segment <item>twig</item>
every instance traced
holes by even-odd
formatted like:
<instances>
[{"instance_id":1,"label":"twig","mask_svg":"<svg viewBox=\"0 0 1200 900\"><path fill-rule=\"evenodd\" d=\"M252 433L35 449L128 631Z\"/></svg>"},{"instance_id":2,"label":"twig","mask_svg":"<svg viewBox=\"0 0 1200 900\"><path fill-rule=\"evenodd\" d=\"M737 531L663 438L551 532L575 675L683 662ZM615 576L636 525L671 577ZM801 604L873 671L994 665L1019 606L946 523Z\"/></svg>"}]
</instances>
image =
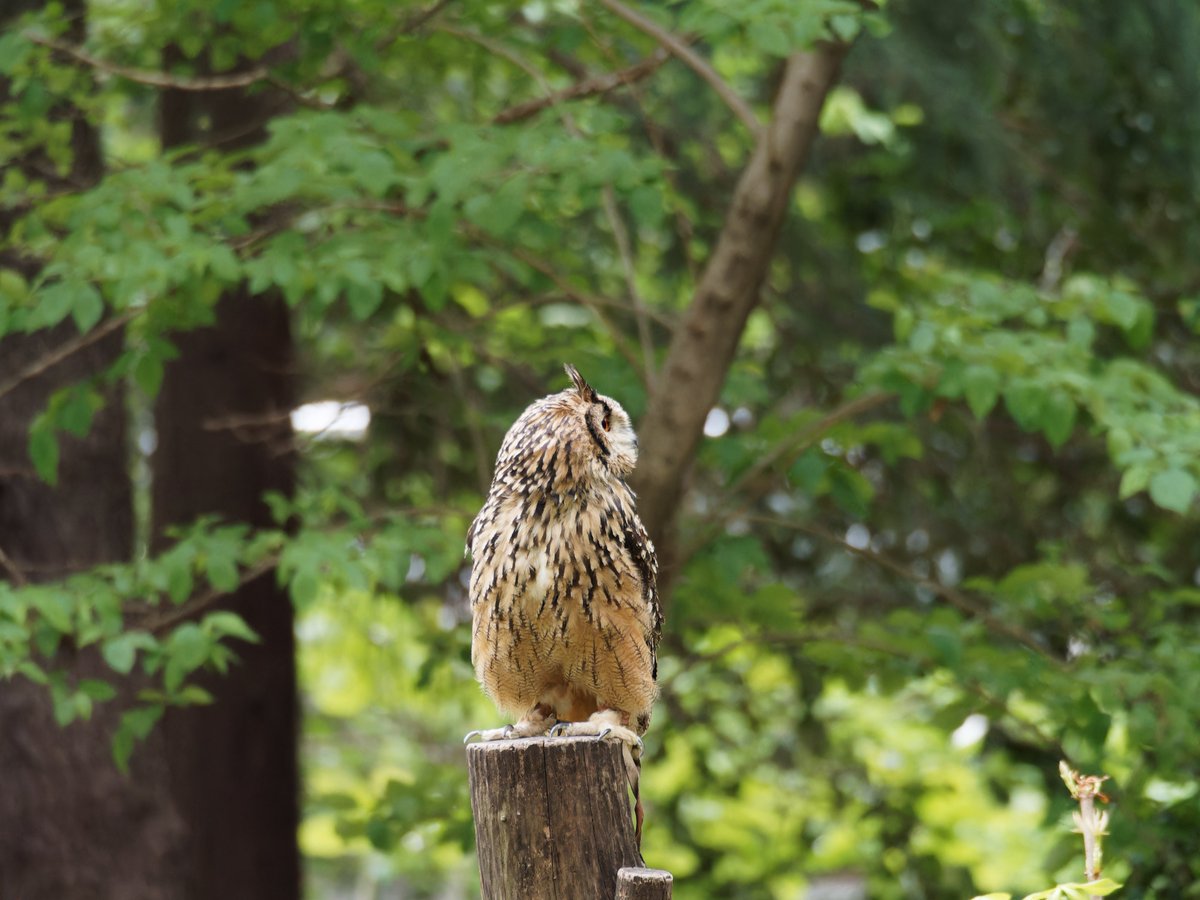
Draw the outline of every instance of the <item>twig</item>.
<instances>
[{"instance_id":1,"label":"twig","mask_svg":"<svg viewBox=\"0 0 1200 900\"><path fill-rule=\"evenodd\" d=\"M438 0L428 8L419 10L400 22L380 40L376 44L376 49L382 51L401 36L416 31L438 14L449 4L452 0Z\"/></svg>"},{"instance_id":2,"label":"twig","mask_svg":"<svg viewBox=\"0 0 1200 900\"><path fill-rule=\"evenodd\" d=\"M629 95L632 105L638 114L649 143L659 157L670 164L663 170L663 178L676 192L680 193L675 171L676 160L667 150L662 131L649 113L638 82L632 80L629 84ZM689 276L694 280L697 276L697 270L690 246L693 235L692 223L677 204L673 204L672 215L678 241L678 249L684 261ZM617 57L612 47L600 34L587 15L581 15L581 22L598 49L613 65L617 65ZM665 58L670 55L660 47L656 52Z\"/></svg>"},{"instance_id":3,"label":"twig","mask_svg":"<svg viewBox=\"0 0 1200 900\"><path fill-rule=\"evenodd\" d=\"M33 43L48 47L65 54L77 61L93 68L148 86L195 92L219 91L243 88L271 77L267 68L259 66L240 73L187 78L154 71L138 69L114 63L97 57L80 47L24 31L23 37Z\"/></svg>"},{"instance_id":4,"label":"twig","mask_svg":"<svg viewBox=\"0 0 1200 900\"><path fill-rule=\"evenodd\" d=\"M893 395L886 392L874 392L857 397L830 411L815 423L799 431L792 440L782 442L763 456L740 476L729 488L728 496L738 492L742 487L766 472L782 460L792 460L812 446L834 426L883 405L891 400Z\"/></svg>"},{"instance_id":5,"label":"twig","mask_svg":"<svg viewBox=\"0 0 1200 900\"><path fill-rule=\"evenodd\" d=\"M610 184L606 184L602 192L602 197L605 214L613 233L633 308L642 355L645 374L644 380L650 390L654 390L655 370L654 352L645 303L636 285L636 269L628 233L617 207L614 190Z\"/></svg>"},{"instance_id":6,"label":"twig","mask_svg":"<svg viewBox=\"0 0 1200 900\"><path fill-rule=\"evenodd\" d=\"M876 565L944 599L965 615L983 622L989 629L1026 647L1061 670L1065 667L1063 661L1048 651L1031 634L1000 619L958 590L918 574L891 557L864 547L857 547L838 535L819 526L803 522L772 516L755 515L746 517L753 521L788 528L808 534L835 545Z\"/></svg>"},{"instance_id":7,"label":"twig","mask_svg":"<svg viewBox=\"0 0 1200 900\"><path fill-rule=\"evenodd\" d=\"M652 38L701 77L708 84L755 137L762 132L762 124L751 108L715 70L700 56L688 47L684 41L618 0L599 0L600 4L617 16Z\"/></svg>"},{"instance_id":8,"label":"twig","mask_svg":"<svg viewBox=\"0 0 1200 900\"><path fill-rule=\"evenodd\" d=\"M224 597L232 594L252 581L275 568L279 561L279 554L272 554L241 572L236 586L230 592L213 588L175 608L167 610L156 615L148 615L137 623L138 627L154 633L160 632L179 622L189 618Z\"/></svg>"},{"instance_id":9,"label":"twig","mask_svg":"<svg viewBox=\"0 0 1200 900\"><path fill-rule=\"evenodd\" d=\"M546 89L546 83L542 74L525 60L506 46L483 35L443 23L434 26L436 30L467 41L477 44L495 55L504 59L523 71L541 86Z\"/></svg>"},{"instance_id":10,"label":"twig","mask_svg":"<svg viewBox=\"0 0 1200 900\"><path fill-rule=\"evenodd\" d=\"M818 643L825 643L838 646L850 646L913 663L920 670L934 671L938 664L927 656L913 656L910 652L890 642L865 639L858 635L842 631L821 631L812 633L762 632L735 639L718 649L701 654L694 653L678 636L665 635L664 640L674 655L688 664L673 676L665 677L661 684L665 695L670 695L675 678L694 664L713 662L742 646L764 646L801 647ZM1012 710L1006 700L993 695L977 682L962 676L958 682L964 689L981 700L985 709L992 711L998 723L1006 725L1015 736L1036 746L1041 746L1065 755L1065 751L1060 742L1042 729L1037 723L1026 720Z\"/></svg>"},{"instance_id":11,"label":"twig","mask_svg":"<svg viewBox=\"0 0 1200 900\"><path fill-rule=\"evenodd\" d=\"M26 381L39 375L68 357L103 338L122 327L143 311L136 308L109 319L91 331L61 345L19 372L8 381L0 385L0 399Z\"/></svg>"},{"instance_id":12,"label":"twig","mask_svg":"<svg viewBox=\"0 0 1200 900\"><path fill-rule=\"evenodd\" d=\"M568 101L606 94L620 87L632 84L645 78L657 70L670 57L666 51L659 49L652 55L627 68L582 80L542 97L516 104L502 111L491 119L494 125L507 125L525 120L548 108Z\"/></svg>"},{"instance_id":13,"label":"twig","mask_svg":"<svg viewBox=\"0 0 1200 900\"><path fill-rule=\"evenodd\" d=\"M7 554L1 546L0 548L0 567L3 567L10 575L12 582L18 587L22 587L26 585L28 581L23 571Z\"/></svg>"},{"instance_id":14,"label":"twig","mask_svg":"<svg viewBox=\"0 0 1200 900\"><path fill-rule=\"evenodd\" d=\"M1039 278L1039 287L1044 291L1052 291L1057 289L1062 278L1065 261L1077 247L1078 241L1078 232L1069 225L1064 225L1055 235L1048 246L1045 252L1043 269Z\"/></svg>"},{"instance_id":15,"label":"twig","mask_svg":"<svg viewBox=\"0 0 1200 900\"><path fill-rule=\"evenodd\" d=\"M605 315L598 304L586 293L576 289L547 263L521 247L504 248L517 259L549 279L566 295L587 309L611 337L617 350L630 364L634 371L641 371L641 365L637 355L628 346L623 334Z\"/></svg>"},{"instance_id":16,"label":"twig","mask_svg":"<svg viewBox=\"0 0 1200 900\"><path fill-rule=\"evenodd\" d=\"M888 393L869 393L849 401L831 411L811 425L799 431L789 440L782 441L763 455L728 487L714 505L716 509L727 510L724 514L708 522L708 526L683 549L680 559L685 561L717 535L728 521L745 514L770 487L771 482L764 480L758 489L742 494L743 489L782 461L789 463L819 441L821 437L837 424L878 407L891 400L893 395Z\"/></svg>"},{"instance_id":17,"label":"twig","mask_svg":"<svg viewBox=\"0 0 1200 900\"><path fill-rule=\"evenodd\" d=\"M623 334L607 318L596 303L586 294L575 289L548 264L518 247L506 248L512 255L552 280L563 292L590 311L595 318L609 334L618 350L636 372L642 370L636 355L626 345ZM441 23L437 28L446 33L477 44L492 53L508 61L526 73L549 96L552 92L543 74L510 49L486 37ZM574 137L581 137L580 131L567 111L559 110L566 131ZM476 228L464 228L465 232L480 242L494 246L498 243L490 239ZM642 380L647 385L652 373L652 367L643 371Z\"/></svg>"}]
</instances>

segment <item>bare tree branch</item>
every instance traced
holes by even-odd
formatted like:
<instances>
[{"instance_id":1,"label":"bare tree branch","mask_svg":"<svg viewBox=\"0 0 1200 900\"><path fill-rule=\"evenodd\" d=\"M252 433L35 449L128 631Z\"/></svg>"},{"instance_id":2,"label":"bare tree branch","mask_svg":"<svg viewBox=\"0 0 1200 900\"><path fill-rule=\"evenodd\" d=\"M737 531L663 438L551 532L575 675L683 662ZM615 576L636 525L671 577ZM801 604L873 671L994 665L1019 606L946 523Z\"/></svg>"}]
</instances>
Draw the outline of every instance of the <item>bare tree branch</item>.
<instances>
[{"instance_id":1,"label":"bare tree branch","mask_svg":"<svg viewBox=\"0 0 1200 900\"><path fill-rule=\"evenodd\" d=\"M94 55L80 47L25 31L23 37L33 43L56 50L87 66L148 86L195 92L219 91L243 88L258 82L272 79L269 70L259 65L243 72L229 74L187 78L154 71L133 68L110 62Z\"/></svg>"},{"instance_id":2,"label":"bare tree branch","mask_svg":"<svg viewBox=\"0 0 1200 900\"><path fill-rule=\"evenodd\" d=\"M18 566L4 550L1 546L0 549L0 567L9 573L9 577L15 586L20 587L27 585L27 579L22 568Z\"/></svg>"},{"instance_id":3,"label":"bare tree branch","mask_svg":"<svg viewBox=\"0 0 1200 900\"><path fill-rule=\"evenodd\" d=\"M493 118L493 124L506 125L525 120L548 108L564 102L605 94L623 86L642 80L657 70L669 57L666 51L660 49L650 56L624 69L588 78L542 97L516 104L502 111Z\"/></svg>"},{"instance_id":4,"label":"bare tree branch","mask_svg":"<svg viewBox=\"0 0 1200 900\"><path fill-rule=\"evenodd\" d=\"M602 194L602 199L606 215L613 233L634 312L638 333L647 385L652 389L655 379L655 367L653 346L645 304L636 284L636 270L633 251L627 230L617 207L614 190L611 185L605 185Z\"/></svg>"},{"instance_id":5,"label":"bare tree branch","mask_svg":"<svg viewBox=\"0 0 1200 900\"><path fill-rule=\"evenodd\" d=\"M811 425L801 429L766 452L731 484L712 505L720 513L705 522L704 526L679 552L679 560L684 563L704 546L717 537L731 520L746 515L754 504L771 489L775 480L763 477L778 464L785 469L797 458L816 443L835 425L889 402L893 395L886 393L869 393L853 399L833 410Z\"/></svg>"},{"instance_id":6,"label":"bare tree branch","mask_svg":"<svg viewBox=\"0 0 1200 900\"><path fill-rule=\"evenodd\" d=\"M748 316L758 302L797 174L803 167L817 132L820 112L826 96L836 80L849 44L821 43L812 51L789 57L776 98L773 115L737 185L718 242L695 291L695 297L675 333L640 431L644 450L633 478L639 495L639 511L654 540L666 552L664 570L669 580L671 556L666 543L708 412L718 398Z\"/></svg>"},{"instance_id":7,"label":"bare tree branch","mask_svg":"<svg viewBox=\"0 0 1200 900\"><path fill-rule=\"evenodd\" d=\"M810 535L866 560L943 599L969 618L982 622L992 633L1003 636L1027 648L1059 669L1066 668L1063 660L1053 654L1030 633L1001 619L963 592L918 574L900 562L869 547L860 547L848 542L842 537L818 525L774 516L749 516L754 521L796 530Z\"/></svg>"},{"instance_id":8,"label":"bare tree branch","mask_svg":"<svg viewBox=\"0 0 1200 900\"><path fill-rule=\"evenodd\" d=\"M442 11L452 0L437 0L432 5L425 9L419 10L397 23L395 27L376 43L376 50L383 51L403 35L412 33L420 28Z\"/></svg>"},{"instance_id":9,"label":"bare tree branch","mask_svg":"<svg viewBox=\"0 0 1200 900\"><path fill-rule=\"evenodd\" d=\"M575 288L546 262L538 257L519 247L506 247L507 252L511 253L514 257L552 281L562 292L588 310L611 337L616 348L636 372L642 371L638 357L629 346L622 331L613 324L590 295Z\"/></svg>"},{"instance_id":10,"label":"bare tree branch","mask_svg":"<svg viewBox=\"0 0 1200 900\"><path fill-rule=\"evenodd\" d=\"M147 611L144 617L133 619L131 625L154 633L161 634L172 626L190 618L221 600L235 595L238 590L257 578L275 569L279 562L280 555L276 553L270 555L258 562L241 570L236 586L229 591L212 588L188 600L179 606L165 609L157 608Z\"/></svg>"},{"instance_id":11,"label":"bare tree branch","mask_svg":"<svg viewBox=\"0 0 1200 900\"><path fill-rule=\"evenodd\" d=\"M24 382L37 376L82 349L102 339L110 333L121 328L140 313L139 309L131 310L107 320L92 330L70 341L66 342L19 372L8 381L0 385L0 397L5 396Z\"/></svg>"},{"instance_id":12,"label":"bare tree branch","mask_svg":"<svg viewBox=\"0 0 1200 900\"><path fill-rule=\"evenodd\" d=\"M757 136L762 131L762 125L753 111L735 90L698 54L690 48L684 40L664 29L655 22L617 0L599 0L600 4L617 16L652 38L701 77L717 94L752 133Z\"/></svg>"}]
</instances>

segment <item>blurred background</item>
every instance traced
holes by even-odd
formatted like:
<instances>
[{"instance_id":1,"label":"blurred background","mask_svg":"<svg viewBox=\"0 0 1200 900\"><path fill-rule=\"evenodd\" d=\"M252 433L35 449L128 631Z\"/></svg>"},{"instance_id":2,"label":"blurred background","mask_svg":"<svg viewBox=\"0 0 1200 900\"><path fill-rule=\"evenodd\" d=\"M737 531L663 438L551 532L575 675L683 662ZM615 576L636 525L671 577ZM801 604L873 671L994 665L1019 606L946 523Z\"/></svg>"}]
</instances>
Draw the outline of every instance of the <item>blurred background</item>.
<instances>
[{"instance_id":1,"label":"blurred background","mask_svg":"<svg viewBox=\"0 0 1200 900\"><path fill-rule=\"evenodd\" d=\"M567 361L641 423L644 470L634 477L664 563L660 698L645 745L646 858L690 898L964 898L1085 880L1059 760L1110 778L1105 870L1131 899L1194 897L1200 878L1198 779L1200 386L1200 7L1182 0L995 0L571 2L319 0L28 0L0 11L0 701L0 897L463 899L479 896L462 734L502 723L471 675L464 541L506 429L530 401L564 387ZM753 192L738 180L768 149L772 122L821 126ZM709 309L722 235L743 249L733 317ZM700 404L693 431L669 426L671 410ZM799 101L785 88L805 65L818 72Z\"/></svg>"}]
</instances>

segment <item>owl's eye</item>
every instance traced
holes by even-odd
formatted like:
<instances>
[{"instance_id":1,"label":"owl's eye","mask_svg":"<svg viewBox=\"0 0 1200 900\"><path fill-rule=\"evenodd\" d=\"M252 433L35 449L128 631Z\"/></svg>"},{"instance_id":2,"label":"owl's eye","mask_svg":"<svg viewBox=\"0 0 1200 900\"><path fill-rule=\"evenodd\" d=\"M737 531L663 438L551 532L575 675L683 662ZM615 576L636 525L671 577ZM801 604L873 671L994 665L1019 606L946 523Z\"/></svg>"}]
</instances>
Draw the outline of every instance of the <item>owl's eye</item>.
<instances>
[{"instance_id":1,"label":"owl's eye","mask_svg":"<svg viewBox=\"0 0 1200 900\"><path fill-rule=\"evenodd\" d=\"M611 426L610 417L606 415L602 420L601 424L604 431L609 432Z\"/></svg>"}]
</instances>

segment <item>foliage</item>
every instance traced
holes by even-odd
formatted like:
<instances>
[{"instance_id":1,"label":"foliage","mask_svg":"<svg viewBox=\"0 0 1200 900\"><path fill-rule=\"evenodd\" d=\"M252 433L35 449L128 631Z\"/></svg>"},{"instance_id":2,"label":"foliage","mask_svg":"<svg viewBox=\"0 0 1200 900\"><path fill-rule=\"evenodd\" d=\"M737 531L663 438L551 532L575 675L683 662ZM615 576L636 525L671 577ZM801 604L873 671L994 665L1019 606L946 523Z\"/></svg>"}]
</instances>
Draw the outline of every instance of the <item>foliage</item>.
<instances>
[{"instance_id":1,"label":"foliage","mask_svg":"<svg viewBox=\"0 0 1200 900\"><path fill-rule=\"evenodd\" d=\"M795 897L822 874L857 872L873 897L965 897L984 888L1104 894L1104 885L1082 885L1056 760L1113 775L1112 873L1127 898L1181 897L1199 878L1196 752L1200 717L1194 515L1200 478L1195 223L1185 207L1200 172L1200 132L1179 98L1196 95L1200 15L1186 4L992 2L979 9L905 0L866 16L857 2L644 4L653 20L689 38L718 74L765 115L780 58L826 34L863 32L822 118L827 130L798 186L760 307L749 320L684 503L662 660L663 695L646 743L647 860L675 872L679 897ZM299 436L304 482L295 499L269 498L279 527L253 533L237 523L197 521L165 553L29 586L0 582L0 673L45 683L64 726L114 696L113 682L138 669L152 684L124 717L113 746L119 765L169 705L207 701L190 676L236 664L237 642L254 639L236 614L204 612L219 594L270 568L289 587L300 614L307 792L303 838L313 885L402 883L417 897L476 891L459 738L496 716L470 680L461 544L504 430L530 399L560 387L564 359L640 416L658 363L714 242L752 136L683 64L668 62L639 84L509 118L520 105L651 56L653 40L586 4L462 2L438 10L374 0L132 4L93 0L87 66L46 46L66 30L60 8L25 17L0 38L0 159L37 158L60 173L70 163L70 124L47 113L65 99L104 128L109 174L93 189L58 193L6 164L2 191L12 248L43 263L36 277L0 270L0 335L72 321L83 339L123 323L127 350L107 374L55 394L29 431L29 458L41 479L55 481L59 438L86 432L107 382L132 382L135 404L156 393L175 332L209 323L221 292L241 283L286 297L303 350L305 394L369 403L373 427L361 444ZM168 45L180 51L170 75L183 80L268 58L272 79L249 87L290 99L262 143L232 153L211 142L163 154L152 133L156 88L144 82ZM113 677L68 683L54 663L63 647L96 648Z\"/></svg>"}]
</instances>

